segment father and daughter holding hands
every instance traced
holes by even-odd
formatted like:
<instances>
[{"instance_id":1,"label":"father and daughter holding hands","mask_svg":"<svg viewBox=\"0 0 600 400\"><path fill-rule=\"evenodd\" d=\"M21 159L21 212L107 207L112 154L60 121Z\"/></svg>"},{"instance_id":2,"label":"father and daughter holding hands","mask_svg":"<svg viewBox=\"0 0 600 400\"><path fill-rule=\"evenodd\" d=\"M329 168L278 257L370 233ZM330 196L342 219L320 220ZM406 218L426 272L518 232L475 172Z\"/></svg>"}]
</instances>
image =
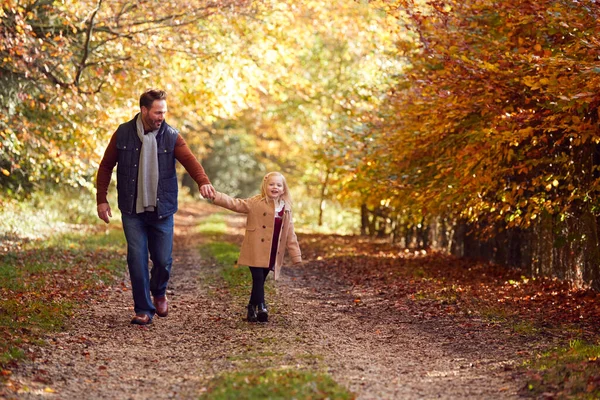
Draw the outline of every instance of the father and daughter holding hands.
<instances>
[{"instance_id":1,"label":"father and daughter holding hands","mask_svg":"<svg viewBox=\"0 0 600 400\"><path fill-rule=\"evenodd\" d=\"M177 210L178 183L175 168L175 161L179 161L198 185L202 196L209 199L215 204L230 210L247 215L246 229L238 261L239 265L248 266L252 277L252 288L247 311L247 321L252 322L268 322L268 311L264 295L264 285L269 272L273 271L275 280L279 277L286 249L294 265L302 263L301 253L293 225L290 192L284 176L278 172L270 172L263 178L259 195L245 199L233 198L214 189L203 169L179 133L164 121L167 110L166 95L165 91L152 89L143 93L140 98L140 112L131 120L120 125L111 138L98 170L96 186L98 216L107 223L112 216L107 196L113 168L117 165L117 194L127 246L127 262L131 282L135 314L130 323L141 325L151 324L154 314L165 318L168 314L168 300L166 294L172 263L173 231L173 215ZM149 271L148 255L152 261L152 267Z\"/></svg>"}]
</instances>

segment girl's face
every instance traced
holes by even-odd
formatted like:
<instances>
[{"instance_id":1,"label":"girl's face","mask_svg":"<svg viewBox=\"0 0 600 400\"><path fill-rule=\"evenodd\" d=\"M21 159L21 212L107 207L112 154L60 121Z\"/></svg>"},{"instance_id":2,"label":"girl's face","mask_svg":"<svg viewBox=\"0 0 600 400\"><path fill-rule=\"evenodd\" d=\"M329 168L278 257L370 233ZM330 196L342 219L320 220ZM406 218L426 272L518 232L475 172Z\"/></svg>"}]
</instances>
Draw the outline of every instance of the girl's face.
<instances>
[{"instance_id":1,"label":"girl's face","mask_svg":"<svg viewBox=\"0 0 600 400\"><path fill-rule=\"evenodd\" d=\"M282 177L278 176L272 176L268 178L267 184L267 188L266 192L270 199L278 200L282 194L283 195L285 191Z\"/></svg>"}]
</instances>

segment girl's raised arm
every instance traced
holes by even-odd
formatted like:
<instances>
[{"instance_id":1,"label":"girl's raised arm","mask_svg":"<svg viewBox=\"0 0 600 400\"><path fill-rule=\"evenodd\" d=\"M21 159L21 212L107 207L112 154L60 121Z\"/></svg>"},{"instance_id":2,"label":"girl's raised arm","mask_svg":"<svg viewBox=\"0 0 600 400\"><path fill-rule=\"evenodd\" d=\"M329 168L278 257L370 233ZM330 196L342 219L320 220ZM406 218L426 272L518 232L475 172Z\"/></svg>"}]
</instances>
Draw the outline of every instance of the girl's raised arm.
<instances>
[{"instance_id":1,"label":"girl's raised arm","mask_svg":"<svg viewBox=\"0 0 600 400\"><path fill-rule=\"evenodd\" d=\"M248 203L249 199L245 199L233 198L223 193L217 191L213 201L214 204L238 213L249 213L249 207Z\"/></svg>"}]
</instances>

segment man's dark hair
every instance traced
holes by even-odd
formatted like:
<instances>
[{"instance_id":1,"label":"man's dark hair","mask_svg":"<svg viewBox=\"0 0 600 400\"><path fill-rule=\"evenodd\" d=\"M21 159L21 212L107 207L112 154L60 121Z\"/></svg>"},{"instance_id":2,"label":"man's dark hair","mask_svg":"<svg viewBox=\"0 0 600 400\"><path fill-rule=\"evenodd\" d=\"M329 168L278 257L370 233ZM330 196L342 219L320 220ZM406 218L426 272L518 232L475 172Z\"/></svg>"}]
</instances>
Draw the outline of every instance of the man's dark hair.
<instances>
[{"instance_id":1,"label":"man's dark hair","mask_svg":"<svg viewBox=\"0 0 600 400\"><path fill-rule=\"evenodd\" d=\"M140 98L140 108L143 107L150 109L152 105L155 100L166 100L167 96L166 92L162 90L154 89L149 89L142 94Z\"/></svg>"}]
</instances>

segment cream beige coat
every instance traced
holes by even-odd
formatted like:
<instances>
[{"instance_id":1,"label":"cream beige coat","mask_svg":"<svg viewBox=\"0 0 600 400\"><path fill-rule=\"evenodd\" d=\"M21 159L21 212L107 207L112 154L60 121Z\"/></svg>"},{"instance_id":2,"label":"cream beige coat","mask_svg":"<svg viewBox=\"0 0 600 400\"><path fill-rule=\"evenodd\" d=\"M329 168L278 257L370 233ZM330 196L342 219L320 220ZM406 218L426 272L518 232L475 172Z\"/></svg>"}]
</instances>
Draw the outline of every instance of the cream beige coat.
<instances>
[{"instance_id":1,"label":"cream beige coat","mask_svg":"<svg viewBox=\"0 0 600 400\"><path fill-rule=\"evenodd\" d=\"M275 211L274 203L258 196L246 199L233 198L217 191L214 204L239 213L247 214L246 229L238 261L239 265L268 268L270 259L274 225ZM275 280L279 277L286 248L294 264L302 261L300 249L293 225L291 207L286 203L284 207L284 212L275 265Z\"/></svg>"}]
</instances>

